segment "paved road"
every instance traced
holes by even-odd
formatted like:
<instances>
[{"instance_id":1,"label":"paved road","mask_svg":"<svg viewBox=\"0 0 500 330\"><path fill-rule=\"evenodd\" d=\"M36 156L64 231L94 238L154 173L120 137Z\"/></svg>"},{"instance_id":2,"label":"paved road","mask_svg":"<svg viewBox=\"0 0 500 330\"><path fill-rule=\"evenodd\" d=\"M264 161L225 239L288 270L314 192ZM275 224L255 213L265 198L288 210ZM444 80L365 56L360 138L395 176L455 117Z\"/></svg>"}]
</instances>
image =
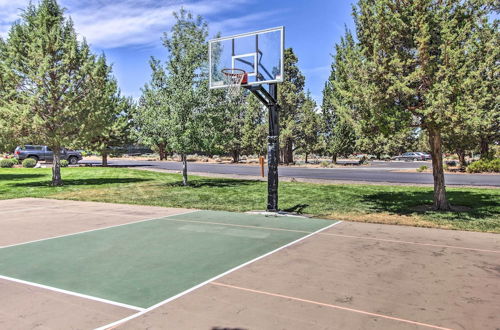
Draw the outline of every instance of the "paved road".
<instances>
[{"instance_id":1,"label":"paved road","mask_svg":"<svg viewBox=\"0 0 500 330\"><path fill-rule=\"evenodd\" d=\"M430 162L373 162L370 166L338 168L316 168L292 167L280 166L279 171L280 177L287 177L311 179L372 182L403 183L410 184L433 184L432 174L428 173L406 172L396 172L400 170L416 168L422 165L430 166ZM260 176L260 171L259 166L223 164L189 163L187 168L191 172L238 175L253 176ZM446 185L495 186L500 187L500 175L458 174L445 174ZM120 166L147 167L179 171L183 168L181 162L163 162L128 160L112 160L108 163L113 166ZM83 161L83 163L100 163L93 161Z\"/></svg>"}]
</instances>

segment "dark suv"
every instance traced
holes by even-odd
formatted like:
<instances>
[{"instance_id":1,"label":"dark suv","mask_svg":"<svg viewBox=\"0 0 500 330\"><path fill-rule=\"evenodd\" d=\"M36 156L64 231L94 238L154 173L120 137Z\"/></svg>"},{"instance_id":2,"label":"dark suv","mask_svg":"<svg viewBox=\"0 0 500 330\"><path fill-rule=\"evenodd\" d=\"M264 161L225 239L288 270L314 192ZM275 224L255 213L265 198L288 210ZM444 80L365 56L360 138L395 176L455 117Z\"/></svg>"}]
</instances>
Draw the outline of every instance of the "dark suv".
<instances>
[{"instance_id":1,"label":"dark suv","mask_svg":"<svg viewBox=\"0 0 500 330\"><path fill-rule=\"evenodd\" d=\"M26 145L22 147L18 146L15 150L14 155L19 160L23 160L27 158L31 158L37 161L49 161L49 162L53 160L53 151L46 146L32 145ZM75 165L80 160L82 160L82 156L80 152L70 150L63 148L61 151L60 158L68 161L70 164Z\"/></svg>"}]
</instances>

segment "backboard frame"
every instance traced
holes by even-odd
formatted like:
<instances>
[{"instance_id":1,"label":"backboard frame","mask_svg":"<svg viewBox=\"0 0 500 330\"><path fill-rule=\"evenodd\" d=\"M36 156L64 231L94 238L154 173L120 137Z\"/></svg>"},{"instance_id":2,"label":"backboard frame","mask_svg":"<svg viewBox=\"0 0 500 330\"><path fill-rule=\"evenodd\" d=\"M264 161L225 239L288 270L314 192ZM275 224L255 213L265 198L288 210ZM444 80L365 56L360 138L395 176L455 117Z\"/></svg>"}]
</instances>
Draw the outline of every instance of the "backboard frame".
<instances>
[{"instance_id":1,"label":"backboard frame","mask_svg":"<svg viewBox=\"0 0 500 330\"><path fill-rule=\"evenodd\" d=\"M216 38L209 41L209 88L214 89L227 88L228 86L223 84L221 85L214 85L214 82L212 78L212 55L213 45L225 41L232 40L234 49L234 40L241 38L256 36L269 33L276 32L280 32L280 46L279 44L280 52L280 73L279 77L275 79L269 79L257 81L250 81L246 84L241 86L251 86L269 84L284 82L284 57L285 35L285 30L284 26L277 27L260 30L224 37ZM259 50L258 41L258 36L256 39L256 52L240 54L234 54L231 59L232 68L235 68L235 62L237 58L252 57L254 62L253 64L254 72L247 72L248 77L257 77L259 73L259 56L257 52Z\"/></svg>"}]
</instances>

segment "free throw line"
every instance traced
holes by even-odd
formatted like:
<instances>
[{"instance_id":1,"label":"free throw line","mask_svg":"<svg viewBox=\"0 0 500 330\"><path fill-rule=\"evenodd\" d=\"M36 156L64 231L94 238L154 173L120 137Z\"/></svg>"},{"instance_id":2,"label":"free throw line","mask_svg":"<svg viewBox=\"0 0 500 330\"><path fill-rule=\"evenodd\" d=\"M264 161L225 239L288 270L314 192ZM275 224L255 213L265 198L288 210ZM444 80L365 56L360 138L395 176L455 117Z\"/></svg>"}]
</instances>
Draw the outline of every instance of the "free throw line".
<instances>
[{"instance_id":1,"label":"free throw line","mask_svg":"<svg viewBox=\"0 0 500 330\"><path fill-rule=\"evenodd\" d=\"M137 311L142 311L145 309L143 308L126 304L97 297L92 296L79 293L62 289L57 288L33 282L18 279L1 275L0 274L0 279L36 287L56 292L65 294L96 301L100 302L130 309Z\"/></svg>"},{"instance_id":2,"label":"free throw line","mask_svg":"<svg viewBox=\"0 0 500 330\"><path fill-rule=\"evenodd\" d=\"M112 323L103 326L95 329L100 330L111 329L123 323L127 322L140 316L157 308L183 296L220 278L244 267L277 252L295 244L310 237L315 234L319 233L343 222L339 221L332 224L302 237L298 239L269 252L244 263L216 276L205 281L195 286L167 299L156 304L144 310Z\"/></svg>"},{"instance_id":3,"label":"free throw line","mask_svg":"<svg viewBox=\"0 0 500 330\"><path fill-rule=\"evenodd\" d=\"M371 316L379 318L383 318L400 322L421 326L435 329L448 330L452 329L447 328L424 323L409 320L376 313L369 312L346 307L325 303L310 300L279 294L263 291L240 287L226 284L218 282L213 282L210 284L217 286L229 288L237 290L249 292L259 294L291 300L296 301L312 304L325 307L347 311L362 314Z\"/></svg>"}]
</instances>

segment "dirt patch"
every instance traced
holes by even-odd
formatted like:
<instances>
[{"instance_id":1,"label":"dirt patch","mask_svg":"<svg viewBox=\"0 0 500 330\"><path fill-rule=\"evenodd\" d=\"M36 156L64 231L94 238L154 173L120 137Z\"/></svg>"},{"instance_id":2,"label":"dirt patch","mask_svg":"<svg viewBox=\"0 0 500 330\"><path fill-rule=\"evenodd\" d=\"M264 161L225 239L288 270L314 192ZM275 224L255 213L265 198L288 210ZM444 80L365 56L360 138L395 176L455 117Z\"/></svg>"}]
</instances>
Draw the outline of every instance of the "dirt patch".
<instances>
[{"instance_id":1,"label":"dirt patch","mask_svg":"<svg viewBox=\"0 0 500 330\"><path fill-rule=\"evenodd\" d=\"M409 226L430 228L453 229L452 225L440 224L422 219L417 216L401 215L386 213L375 213L371 214L357 213L333 213L324 217L326 218L336 220L352 221L356 222L373 223L383 224L400 225Z\"/></svg>"}]
</instances>

